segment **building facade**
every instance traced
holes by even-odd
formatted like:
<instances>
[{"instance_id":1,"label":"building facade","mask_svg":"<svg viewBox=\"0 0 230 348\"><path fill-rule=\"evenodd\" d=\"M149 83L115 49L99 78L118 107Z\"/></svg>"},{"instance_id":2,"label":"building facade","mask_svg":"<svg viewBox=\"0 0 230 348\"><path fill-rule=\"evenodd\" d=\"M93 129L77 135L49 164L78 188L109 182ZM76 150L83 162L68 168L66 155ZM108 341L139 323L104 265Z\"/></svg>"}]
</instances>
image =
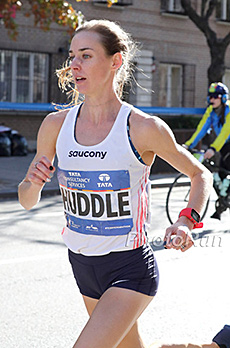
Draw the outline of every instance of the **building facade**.
<instances>
[{"instance_id":1,"label":"building facade","mask_svg":"<svg viewBox=\"0 0 230 348\"><path fill-rule=\"evenodd\" d=\"M134 76L141 88L134 85L125 96L126 100L138 106L194 107L205 107L208 82L207 71L210 64L210 53L204 36L199 30L183 12L179 0L119 0L117 5L108 8L105 1L76 2L76 0L70 1L75 9L81 11L85 16L86 20L95 19L107 19L116 21L132 35L134 39L140 43L140 53L136 62L137 70ZM67 57L70 39L66 29L55 24L51 24L51 29L45 32L34 26L33 17L25 17L22 10L17 15L17 21L19 34L16 41L12 41L1 23L0 52L0 101L28 103L64 103L68 100L65 95L58 90L55 69L60 67ZM17 129L31 140L33 139L41 120L45 115L41 112L30 112L29 114L17 112L0 112L0 122ZM211 26L219 37L224 37L230 30L230 0L220 0L218 8L211 18ZM230 47L226 54L225 62L226 66L225 83L230 86ZM198 11L201 6L201 0L192 0L193 5ZM23 120L24 130L20 128Z\"/></svg>"}]
</instances>

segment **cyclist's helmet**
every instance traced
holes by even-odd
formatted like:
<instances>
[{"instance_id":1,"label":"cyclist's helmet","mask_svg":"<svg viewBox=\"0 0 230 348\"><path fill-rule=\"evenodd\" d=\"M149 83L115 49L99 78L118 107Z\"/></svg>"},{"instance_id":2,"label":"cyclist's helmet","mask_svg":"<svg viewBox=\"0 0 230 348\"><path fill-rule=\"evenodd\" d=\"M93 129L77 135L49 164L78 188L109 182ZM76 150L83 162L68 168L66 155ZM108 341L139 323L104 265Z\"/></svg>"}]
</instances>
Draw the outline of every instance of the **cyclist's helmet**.
<instances>
[{"instance_id":1,"label":"cyclist's helmet","mask_svg":"<svg viewBox=\"0 0 230 348\"><path fill-rule=\"evenodd\" d=\"M209 104L210 102L210 98L212 97L217 98L221 98L222 103L225 104L229 98L229 91L227 86L220 82L214 82L216 83L211 83L208 90L208 95L207 99Z\"/></svg>"}]
</instances>

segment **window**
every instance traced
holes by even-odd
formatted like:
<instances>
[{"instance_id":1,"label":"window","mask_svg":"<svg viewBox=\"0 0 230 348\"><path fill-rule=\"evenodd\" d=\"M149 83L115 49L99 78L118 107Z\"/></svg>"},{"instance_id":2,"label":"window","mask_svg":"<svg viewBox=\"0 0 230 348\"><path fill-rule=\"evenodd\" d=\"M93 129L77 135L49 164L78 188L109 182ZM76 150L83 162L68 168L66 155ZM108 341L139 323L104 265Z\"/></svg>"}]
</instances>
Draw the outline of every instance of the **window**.
<instances>
[{"instance_id":1,"label":"window","mask_svg":"<svg viewBox=\"0 0 230 348\"><path fill-rule=\"evenodd\" d=\"M195 103L195 92L196 88L195 85L196 69L196 65L194 64L183 64L183 107L192 107L196 106Z\"/></svg>"},{"instance_id":2,"label":"window","mask_svg":"<svg viewBox=\"0 0 230 348\"><path fill-rule=\"evenodd\" d=\"M182 105L182 67L181 65L169 64L160 64L160 69L159 92L159 106L166 107L181 107Z\"/></svg>"},{"instance_id":3,"label":"window","mask_svg":"<svg viewBox=\"0 0 230 348\"><path fill-rule=\"evenodd\" d=\"M184 11L181 5L181 0L161 0L161 9L166 12L179 13L184 13Z\"/></svg>"},{"instance_id":4,"label":"window","mask_svg":"<svg viewBox=\"0 0 230 348\"><path fill-rule=\"evenodd\" d=\"M217 19L224 21L226 21L230 22L230 0L221 0L219 3L218 1L216 13Z\"/></svg>"},{"instance_id":5,"label":"window","mask_svg":"<svg viewBox=\"0 0 230 348\"><path fill-rule=\"evenodd\" d=\"M128 6L132 5L133 1L131 0L118 0L117 2L112 5L115 6ZM107 6L107 0L93 0L94 3L102 4L106 4Z\"/></svg>"},{"instance_id":6,"label":"window","mask_svg":"<svg viewBox=\"0 0 230 348\"><path fill-rule=\"evenodd\" d=\"M152 106L152 73L153 55L153 51L149 50L142 49L135 63L135 68L132 74L132 78L130 82L125 87L124 94L123 96L124 100L132 104L140 106Z\"/></svg>"},{"instance_id":7,"label":"window","mask_svg":"<svg viewBox=\"0 0 230 348\"><path fill-rule=\"evenodd\" d=\"M168 8L169 6L168 10L172 12L181 12L182 10L181 4L180 0L169 0Z\"/></svg>"},{"instance_id":8,"label":"window","mask_svg":"<svg viewBox=\"0 0 230 348\"><path fill-rule=\"evenodd\" d=\"M36 102L38 103L47 102L48 66L48 55L46 54L24 52L20 51L16 52L4 50L0 50L0 101L28 103Z\"/></svg>"},{"instance_id":9,"label":"window","mask_svg":"<svg viewBox=\"0 0 230 348\"><path fill-rule=\"evenodd\" d=\"M230 91L230 69L226 69L225 72L224 76L223 77L223 82L228 88Z\"/></svg>"},{"instance_id":10,"label":"window","mask_svg":"<svg viewBox=\"0 0 230 348\"><path fill-rule=\"evenodd\" d=\"M137 64L135 61L135 70L134 70L130 79L129 82L124 85L123 94L122 99L127 102L135 105L137 101L137 92L138 94L137 87L137 79L138 79L137 75L137 70L136 68Z\"/></svg>"}]
</instances>

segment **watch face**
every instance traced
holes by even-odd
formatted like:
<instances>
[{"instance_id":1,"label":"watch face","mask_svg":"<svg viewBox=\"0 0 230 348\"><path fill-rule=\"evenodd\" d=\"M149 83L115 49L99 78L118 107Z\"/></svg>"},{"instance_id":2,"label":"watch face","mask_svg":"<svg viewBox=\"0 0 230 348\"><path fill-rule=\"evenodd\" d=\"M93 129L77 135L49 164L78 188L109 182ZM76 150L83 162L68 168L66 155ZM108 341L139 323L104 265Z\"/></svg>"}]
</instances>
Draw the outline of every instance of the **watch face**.
<instances>
[{"instance_id":1,"label":"watch face","mask_svg":"<svg viewBox=\"0 0 230 348\"><path fill-rule=\"evenodd\" d=\"M191 217L197 222L201 221L200 220L200 216L193 208L191 211Z\"/></svg>"}]
</instances>

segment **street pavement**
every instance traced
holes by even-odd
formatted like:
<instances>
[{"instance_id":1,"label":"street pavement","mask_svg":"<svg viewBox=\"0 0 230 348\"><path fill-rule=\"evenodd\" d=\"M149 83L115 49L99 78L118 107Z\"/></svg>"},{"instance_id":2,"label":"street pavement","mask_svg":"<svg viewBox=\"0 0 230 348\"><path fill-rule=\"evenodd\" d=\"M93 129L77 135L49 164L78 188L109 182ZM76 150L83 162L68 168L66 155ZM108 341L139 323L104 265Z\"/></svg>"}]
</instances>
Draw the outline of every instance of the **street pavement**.
<instances>
[{"instance_id":1,"label":"street pavement","mask_svg":"<svg viewBox=\"0 0 230 348\"><path fill-rule=\"evenodd\" d=\"M56 188L55 177L46 187L47 192L36 207L29 211L24 210L15 199L15 189L25 174L26 168L32 157L31 155L19 158L0 158L0 188L2 194L0 204L0 348L71 348L88 318L81 296L75 284L68 261L67 251L62 241L61 232L64 220L60 195L51 194ZM166 229L169 225L165 211L165 205L167 190L165 178L155 178L159 183L151 191L152 216L149 233L149 241L154 250L160 272L160 282L158 294L140 318L140 330L147 346L158 340L169 343L198 342L210 342L217 331L230 322L230 296L229 257L230 243L229 212L223 213L221 222L208 217L213 213L215 196L212 196L203 230L195 231L195 246L185 253L173 250L164 250L163 245L163 237ZM5 161L10 159L7 166ZM167 178L168 182L174 178Z\"/></svg>"},{"instance_id":2,"label":"street pavement","mask_svg":"<svg viewBox=\"0 0 230 348\"><path fill-rule=\"evenodd\" d=\"M0 157L0 199L11 198L17 198L17 191L18 185L22 180L25 176L28 168L32 160L36 153L30 153L26 156L18 156L4 157ZM44 188L44 195L49 194L57 194L59 190L58 187L57 178L55 174L51 182L46 184Z\"/></svg>"}]
</instances>

